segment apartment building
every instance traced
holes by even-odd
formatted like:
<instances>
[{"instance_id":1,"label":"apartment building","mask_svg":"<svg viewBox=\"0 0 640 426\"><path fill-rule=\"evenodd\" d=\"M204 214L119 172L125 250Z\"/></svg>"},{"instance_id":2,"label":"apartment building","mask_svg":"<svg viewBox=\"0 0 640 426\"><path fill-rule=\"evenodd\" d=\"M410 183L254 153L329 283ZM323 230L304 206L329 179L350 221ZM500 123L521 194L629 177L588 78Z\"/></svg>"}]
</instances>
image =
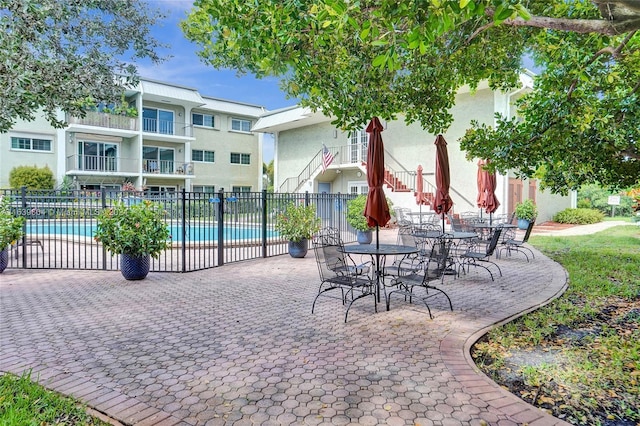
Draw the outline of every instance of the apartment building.
<instances>
[{"instance_id":1,"label":"apartment building","mask_svg":"<svg viewBox=\"0 0 640 426\"><path fill-rule=\"evenodd\" d=\"M203 96L196 89L142 78L137 88L124 92L123 103L125 107L100 104L89 110L84 118L66 116L60 111L59 118L69 124L63 129L55 129L42 116L31 122L19 121L10 131L0 134L0 188L8 188L10 169L22 165L48 167L53 171L58 186L66 177L75 189L96 190L120 190L125 183L129 182L151 194L167 195L183 189L189 191L212 192L221 190L239 192L258 191L262 189L262 152L263 134L252 132L252 128L265 109L260 106Z\"/></svg>"},{"instance_id":2,"label":"apartment building","mask_svg":"<svg viewBox=\"0 0 640 426\"><path fill-rule=\"evenodd\" d=\"M253 130L274 134L274 189L280 192L366 193L368 189L366 170L368 135L365 131L366 123L357 131L345 132L331 124L332 118L298 106L263 113ZM451 178L450 194L454 202L454 212L479 211L477 204L477 159L467 159L465 152L460 149L459 142L472 120L493 125L496 112L509 117L515 114L515 100L533 87L533 74L526 72L520 75L521 87L509 93L491 90L486 82L473 91L466 87L459 89L455 104L450 111L454 119L452 125L443 135L448 144ZM397 120L385 122L382 134L385 150L385 193L395 206L425 211L430 209L430 205L418 206L416 200L418 168L422 169L424 191L432 198L435 187L435 136L424 130L419 123L406 123L400 115ZM520 180L511 173L497 176L496 194L501 204L496 214L510 214L518 202L530 198L536 202L540 211L539 222L550 220L554 213L575 205L575 194L570 198L540 190L535 180ZM332 156L331 162L325 170L323 163L323 149L326 145Z\"/></svg>"}]
</instances>

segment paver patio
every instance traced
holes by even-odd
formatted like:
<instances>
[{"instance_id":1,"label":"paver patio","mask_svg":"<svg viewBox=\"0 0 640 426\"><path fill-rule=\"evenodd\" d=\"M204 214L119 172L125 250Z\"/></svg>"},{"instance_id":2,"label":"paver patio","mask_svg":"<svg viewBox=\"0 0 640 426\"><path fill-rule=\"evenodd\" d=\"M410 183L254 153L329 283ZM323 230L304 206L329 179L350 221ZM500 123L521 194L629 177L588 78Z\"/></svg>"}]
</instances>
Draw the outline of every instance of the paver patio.
<instances>
[{"instance_id":1,"label":"paver patio","mask_svg":"<svg viewBox=\"0 0 640 426\"><path fill-rule=\"evenodd\" d=\"M536 251L536 259L529 263L519 255L498 260L504 275L492 282L487 272L477 267L459 278L447 277L444 287L455 305L452 313L443 299L432 299L431 307L435 318L430 320L425 307L395 299L389 312L382 303L374 314L372 298L361 299L351 307L348 324L343 322L344 310L339 301L321 298L313 315L310 307L320 282L312 251L302 260L286 256L229 264L219 268L186 274L152 273L143 281L126 282L118 272L7 269L0 277L0 371L19 374L28 369L47 387L75 397L124 424L149 425L317 425L482 425L558 425L567 424L512 396L478 371L468 355L470 347L491 325L537 307L562 294L567 281L564 269ZM393 231L384 230L382 237L394 242Z\"/></svg>"}]
</instances>

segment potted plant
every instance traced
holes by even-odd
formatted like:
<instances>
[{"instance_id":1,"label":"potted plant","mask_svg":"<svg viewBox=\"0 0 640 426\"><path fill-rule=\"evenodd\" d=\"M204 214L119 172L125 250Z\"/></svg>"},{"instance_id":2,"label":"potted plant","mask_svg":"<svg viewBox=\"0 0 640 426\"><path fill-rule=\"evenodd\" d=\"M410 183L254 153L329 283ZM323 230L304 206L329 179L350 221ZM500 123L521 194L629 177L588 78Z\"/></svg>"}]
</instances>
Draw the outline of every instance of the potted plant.
<instances>
[{"instance_id":1,"label":"potted plant","mask_svg":"<svg viewBox=\"0 0 640 426\"><path fill-rule=\"evenodd\" d=\"M292 257L299 258L305 257L308 250L308 239L312 237L320 228L320 219L316 215L316 207L313 205L306 206L302 204L298 205L290 202L285 208L283 212L277 214L275 228L281 237L289 241L289 253Z\"/></svg>"},{"instance_id":2,"label":"potted plant","mask_svg":"<svg viewBox=\"0 0 640 426\"><path fill-rule=\"evenodd\" d=\"M534 221L538 214L538 211L536 206L532 199L528 199L520 203L516 204L515 211L515 215L518 220L518 228L525 229L529 226L529 222Z\"/></svg>"},{"instance_id":3,"label":"potted plant","mask_svg":"<svg viewBox=\"0 0 640 426\"><path fill-rule=\"evenodd\" d=\"M10 200L8 196L2 196L0 199L0 273L2 273L6 268L8 264L8 247L13 243L23 236L23 226L25 219L22 217L16 217L12 212L10 206Z\"/></svg>"},{"instance_id":4,"label":"potted plant","mask_svg":"<svg viewBox=\"0 0 640 426\"><path fill-rule=\"evenodd\" d=\"M127 280L137 280L145 278L149 271L150 263L150 257L158 258L161 252L169 247L171 235L164 217L165 212L161 204L152 202L148 200L142 200L136 203L126 203L119 201L111 208L104 209L97 217L97 228L94 235L95 240L100 243L113 254L119 254L121 263L121 273Z\"/></svg>"},{"instance_id":5,"label":"potted plant","mask_svg":"<svg viewBox=\"0 0 640 426\"><path fill-rule=\"evenodd\" d=\"M372 240L372 228L368 226L367 220L364 213L367 197L366 195L360 195L355 198L347 202L347 214L346 219L348 224L354 228L357 232L357 241L361 244L369 244Z\"/></svg>"}]
</instances>

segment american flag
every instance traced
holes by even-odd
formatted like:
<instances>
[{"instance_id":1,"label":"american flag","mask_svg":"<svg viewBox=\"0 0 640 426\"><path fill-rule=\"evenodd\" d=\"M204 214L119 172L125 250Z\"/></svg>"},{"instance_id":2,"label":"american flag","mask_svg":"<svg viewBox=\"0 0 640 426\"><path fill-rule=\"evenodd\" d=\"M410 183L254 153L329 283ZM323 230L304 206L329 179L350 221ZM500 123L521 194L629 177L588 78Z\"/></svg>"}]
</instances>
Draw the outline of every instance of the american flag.
<instances>
[{"instance_id":1,"label":"american flag","mask_svg":"<svg viewBox=\"0 0 640 426\"><path fill-rule=\"evenodd\" d=\"M323 170L322 173L324 173L328 167L332 162L334 158L334 156L324 144L323 144L322 165Z\"/></svg>"}]
</instances>

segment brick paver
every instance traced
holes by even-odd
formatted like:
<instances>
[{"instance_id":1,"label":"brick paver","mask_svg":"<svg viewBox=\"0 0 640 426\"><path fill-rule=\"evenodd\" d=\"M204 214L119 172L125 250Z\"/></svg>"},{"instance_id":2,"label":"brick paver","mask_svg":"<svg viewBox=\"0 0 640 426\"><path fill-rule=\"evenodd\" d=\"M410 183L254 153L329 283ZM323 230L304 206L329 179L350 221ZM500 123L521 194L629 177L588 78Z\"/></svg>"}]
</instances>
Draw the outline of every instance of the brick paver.
<instances>
[{"instance_id":1,"label":"brick paver","mask_svg":"<svg viewBox=\"0 0 640 426\"><path fill-rule=\"evenodd\" d=\"M434 320L430 319L424 306L394 299L390 312L381 304L375 314L371 297L357 301L351 309L348 323L343 323L344 309L338 300L321 298L313 315L310 308L319 283L312 251L302 260L287 256L230 264L219 268L186 274L152 273L144 281L127 282L116 272L7 269L0 277L0 370L20 374L31 367L42 385L77 396L87 404L124 424L159 425L379 425L469 425L566 424L510 395L478 371L469 355L469 348L491 326L548 302L565 291L566 271L540 253L529 263L518 255L498 260L504 275L492 282L485 270L474 267L468 275L447 278L444 287L454 303L453 313L442 298L430 299ZM384 230L381 237L394 241L394 231Z\"/></svg>"}]
</instances>

